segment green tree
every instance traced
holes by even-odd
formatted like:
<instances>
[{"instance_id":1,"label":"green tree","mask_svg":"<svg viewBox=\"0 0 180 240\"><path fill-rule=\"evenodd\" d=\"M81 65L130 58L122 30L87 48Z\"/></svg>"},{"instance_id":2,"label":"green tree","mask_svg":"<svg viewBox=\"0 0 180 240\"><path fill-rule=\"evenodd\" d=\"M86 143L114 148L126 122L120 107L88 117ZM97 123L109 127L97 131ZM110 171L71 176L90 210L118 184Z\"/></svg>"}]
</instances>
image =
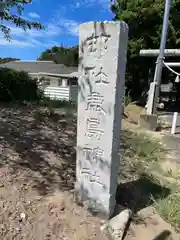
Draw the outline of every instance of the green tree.
<instances>
[{"instance_id":1,"label":"green tree","mask_svg":"<svg viewBox=\"0 0 180 240\"><path fill-rule=\"evenodd\" d=\"M8 57L10 58L0 58L0 64L6 63L19 60L21 59L14 58Z\"/></svg>"},{"instance_id":2,"label":"green tree","mask_svg":"<svg viewBox=\"0 0 180 240\"><path fill-rule=\"evenodd\" d=\"M115 16L114 19L115 21L122 20L126 22L129 26L128 58L127 64L126 85L126 89L131 95L134 98L138 97L141 91L147 86L148 80L148 72L150 67L155 65L155 59L150 58L146 59L139 57L139 51L142 49L152 49L159 48L161 36L161 32L163 19L164 9L165 0L115 0L111 7L111 9ZM179 19L180 11L180 0L172 0L171 12L169 22L169 29L167 41L166 48L180 48L180 17Z\"/></svg>"},{"instance_id":3,"label":"green tree","mask_svg":"<svg viewBox=\"0 0 180 240\"><path fill-rule=\"evenodd\" d=\"M51 60L59 64L64 64L68 66L77 66L78 64L78 46L76 46L68 48L62 46L62 45L59 47L55 46L50 49L48 49L42 53L38 59L39 60Z\"/></svg>"},{"instance_id":4,"label":"green tree","mask_svg":"<svg viewBox=\"0 0 180 240\"><path fill-rule=\"evenodd\" d=\"M22 16L22 14L24 10L24 6L31 3L31 0L1 0L0 3L0 17L1 21L0 26L0 31L2 31L6 39L9 40L11 39L11 34L10 36L11 30L7 25L6 23L9 22L15 24L16 26L21 28L25 30L25 31L29 29L35 28L36 29L44 29L44 28L40 23L35 21L36 22L25 20Z\"/></svg>"},{"instance_id":5,"label":"green tree","mask_svg":"<svg viewBox=\"0 0 180 240\"><path fill-rule=\"evenodd\" d=\"M32 79L30 75L27 73L23 71L16 71L11 69L5 68L0 68L0 101L3 102L10 102L12 101L17 102L21 102L25 101L30 102L37 102L41 99L43 95L41 91L38 87L37 79Z\"/></svg>"}]
</instances>

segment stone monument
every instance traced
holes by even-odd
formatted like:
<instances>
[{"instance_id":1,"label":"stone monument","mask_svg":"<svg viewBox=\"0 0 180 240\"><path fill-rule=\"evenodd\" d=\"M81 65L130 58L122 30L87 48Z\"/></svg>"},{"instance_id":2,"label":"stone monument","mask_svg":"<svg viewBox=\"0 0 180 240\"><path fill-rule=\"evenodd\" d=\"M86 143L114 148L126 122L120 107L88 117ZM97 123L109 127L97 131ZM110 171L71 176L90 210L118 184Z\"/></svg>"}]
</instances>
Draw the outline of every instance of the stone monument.
<instances>
[{"instance_id":1,"label":"stone monument","mask_svg":"<svg viewBox=\"0 0 180 240\"><path fill-rule=\"evenodd\" d=\"M122 112L122 108L124 89L125 72L128 34L128 25L124 22L88 22L80 25L79 56L79 75L78 84L79 88L78 97L77 141L76 189L79 195L81 200L87 208L96 213L108 217L112 215L115 205L115 198L117 187L117 175L120 159L118 152L120 143L120 135Z\"/></svg>"}]
</instances>

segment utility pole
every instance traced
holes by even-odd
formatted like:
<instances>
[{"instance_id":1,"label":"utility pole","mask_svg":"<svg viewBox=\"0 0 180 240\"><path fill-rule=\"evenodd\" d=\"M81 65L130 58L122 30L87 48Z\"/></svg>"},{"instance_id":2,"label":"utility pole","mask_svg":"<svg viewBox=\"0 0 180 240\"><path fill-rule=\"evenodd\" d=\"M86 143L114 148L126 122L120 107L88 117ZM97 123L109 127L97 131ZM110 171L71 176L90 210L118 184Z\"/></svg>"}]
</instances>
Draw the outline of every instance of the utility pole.
<instances>
[{"instance_id":1,"label":"utility pole","mask_svg":"<svg viewBox=\"0 0 180 240\"><path fill-rule=\"evenodd\" d=\"M171 0L166 0L165 4L165 8L164 15L162 32L161 39L159 54L159 55L157 59L155 72L154 76L154 80L153 82L155 83L153 103L152 109L152 113L155 114L156 114L157 108L157 104L159 93L161 81L162 71L164 56L165 47L166 43L168 28L168 23L170 11L171 4Z\"/></svg>"}]
</instances>

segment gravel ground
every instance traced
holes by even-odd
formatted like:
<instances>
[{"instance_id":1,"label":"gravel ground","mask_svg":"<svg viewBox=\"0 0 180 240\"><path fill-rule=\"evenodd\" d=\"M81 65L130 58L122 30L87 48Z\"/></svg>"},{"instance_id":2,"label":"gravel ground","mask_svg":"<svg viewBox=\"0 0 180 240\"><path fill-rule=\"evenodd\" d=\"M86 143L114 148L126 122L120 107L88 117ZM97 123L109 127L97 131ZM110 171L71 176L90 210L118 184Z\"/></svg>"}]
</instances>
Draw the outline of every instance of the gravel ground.
<instances>
[{"instance_id":1,"label":"gravel ground","mask_svg":"<svg viewBox=\"0 0 180 240\"><path fill-rule=\"evenodd\" d=\"M100 220L92 216L83 208L76 204L72 193L75 179L75 156L76 134L76 123L72 120L72 116L67 117L67 114L51 114L48 112L31 107L20 108L1 108L0 111L0 235L0 239L7 240L17 240L21 239L30 240L54 240L60 239L75 240L106 239L100 232Z\"/></svg>"}]
</instances>

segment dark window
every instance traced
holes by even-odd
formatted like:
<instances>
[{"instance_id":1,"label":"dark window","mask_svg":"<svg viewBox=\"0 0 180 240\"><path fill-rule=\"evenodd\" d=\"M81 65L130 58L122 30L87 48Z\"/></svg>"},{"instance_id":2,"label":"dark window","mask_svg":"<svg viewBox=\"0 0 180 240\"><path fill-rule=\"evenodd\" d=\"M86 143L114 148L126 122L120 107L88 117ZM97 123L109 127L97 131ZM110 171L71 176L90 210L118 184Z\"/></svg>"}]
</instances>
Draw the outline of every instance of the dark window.
<instances>
[{"instance_id":1,"label":"dark window","mask_svg":"<svg viewBox=\"0 0 180 240\"><path fill-rule=\"evenodd\" d=\"M69 86L70 84L70 80L68 78L66 81L66 85Z\"/></svg>"},{"instance_id":2,"label":"dark window","mask_svg":"<svg viewBox=\"0 0 180 240\"><path fill-rule=\"evenodd\" d=\"M76 86L78 85L77 80L78 79L74 78L72 79L71 80L71 85Z\"/></svg>"},{"instance_id":3,"label":"dark window","mask_svg":"<svg viewBox=\"0 0 180 240\"><path fill-rule=\"evenodd\" d=\"M50 84L50 79L45 79L44 77L43 81L45 86L49 86Z\"/></svg>"},{"instance_id":4,"label":"dark window","mask_svg":"<svg viewBox=\"0 0 180 240\"><path fill-rule=\"evenodd\" d=\"M59 78L58 81L58 86L62 86L62 78Z\"/></svg>"}]
</instances>

